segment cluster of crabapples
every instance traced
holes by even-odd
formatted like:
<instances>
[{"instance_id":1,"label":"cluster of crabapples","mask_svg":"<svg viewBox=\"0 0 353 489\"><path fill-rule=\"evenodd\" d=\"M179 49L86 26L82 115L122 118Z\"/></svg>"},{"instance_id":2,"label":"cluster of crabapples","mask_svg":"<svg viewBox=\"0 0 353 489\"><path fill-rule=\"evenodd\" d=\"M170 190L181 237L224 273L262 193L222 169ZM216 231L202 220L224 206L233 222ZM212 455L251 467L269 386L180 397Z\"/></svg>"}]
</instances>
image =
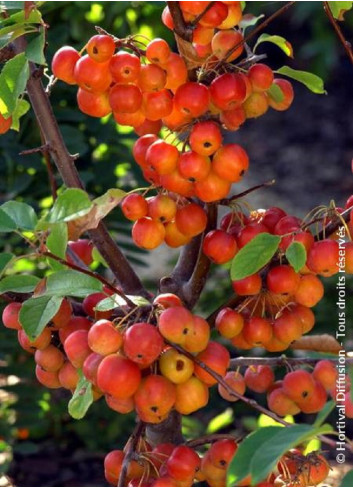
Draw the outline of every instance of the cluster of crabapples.
<instances>
[{"instance_id":1,"label":"cluster of crabapples","mask_svg":"<svg viewBox=\"0 0 353 489\"><path fill-rule=\"evenodd\" d=\"M150 487L191 487L194 482L205 482L212 487L226 487L226 475L229 464L236 453L238 446L234 439L228 438L221 439L212 443L207 450L197 451L187 445L176 446L170 443L163 443L152 447L141 437L134 455L134 459L128 465L126 479L129 487L139 486ZM327 478L330 468L324 457L315 453L304 455L302 449L296 448L284 454L279 461L275 470L269 474L266 480L257 484L257 487L296 487L316 486ZM106 479L111 485L116 486L119 480L125 456L124 450L114 450L107 455L104 462ZM250 486L252 479L248 476L236 485L242 487Z\"/></svg>"}]
</instances>

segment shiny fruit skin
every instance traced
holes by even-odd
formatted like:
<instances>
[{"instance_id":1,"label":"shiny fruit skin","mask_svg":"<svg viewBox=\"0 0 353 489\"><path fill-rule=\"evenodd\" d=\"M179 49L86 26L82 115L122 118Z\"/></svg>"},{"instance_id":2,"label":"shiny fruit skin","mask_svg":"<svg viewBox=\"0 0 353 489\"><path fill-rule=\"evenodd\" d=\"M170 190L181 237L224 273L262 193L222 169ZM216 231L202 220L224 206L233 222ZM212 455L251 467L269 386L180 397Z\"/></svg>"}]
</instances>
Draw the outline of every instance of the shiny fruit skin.
<instances>
[{"instance_id":1,"label":"shiny fruit skin","mask_svg":"<svg viewBox=\"0 0 353 489\"><path fill-rule=\"evenodd\" d=\"M197 355L197 359L205 364L210 368L220 375L224 376L229 365L230 360L230 356L228 351L225 347L218 343L211 341L205 350ZM195 375L203 382L209 386L215 385L218 381L216 379L197 364L195 364Z\"/></svg>"},{"instance_id":2,"label":"shiny fruit skin","mask_svg":"<svg viewBox=\"0 0 353 489\"><path fill-rule=\"evenodd\" d=\"M245 394L246 386L243 376L238 372L229 372L223 377L223 381L234 391L241 396ZM219 382L218 387L218 391L221 397L226 400L230 402L235 402L240 399L236 396L221 384Z\"/></svg>"},{"instance_id":3,"label":"shiny fruit skin","mask_svg":"<svg viewBox=\"0 0 353 489\"><path fill-rule=\"evenodd\" d=\"M258 63L251 66L248 72L248 76L251 82L253 90L256 92L260 92L268 90L271 86L273 82L274 78L273 71L266 64Z\"/></svg>"},{"instance_id":4,"label":"shiny fruit skin","mask_svg":"<svg viewBox=\"0 0 353 489\"><path fill-rule=\"evenodd\" d=\"M193 151L181 153L178 163L178 168L180 173L182 177L187 179L191 181L191 182L198 181L205 179L208 175L210 171L211 167L211 161L207 156L203 156Z\"/></svg>"},{"instance_id":5,"label":"shiny fruit skin","mask_svg":"<svg viewBox=\"0 0 353 489\"><path fill-rule=\"evenodd\" d=\"M269 93L269 99L268 97L270 107L278 111L284 111L288 109L291 105L293 101L294 97L294 93L292 85L289 81L282 79L274 79L272 82L280 88L284 96L283 100L280 102L275 101Z\"/></svg>"},{"instance_id":6,"label":"shiny fruit skin","mask_svg":"<svg viewBox=\"0 0 353 489\"><path fill-rule=\"evenodd\" d=\"M180 445L174 449L166 464L167 471L170 476L177 481L183 481L189 478L194 479L196 471L200 468L201 462L200 458L194 450L184 445Z\"/></svg>"},{"instance_id":7,"label":"shiny fruit skin","mask_svg":"<svg viewBox=\"0 0 353 489\"><path fill-rule=\"evenodd\" d=\"M45 349L41 350L36 350L35 355L35 362L43 369L48 372L57 372L61 368L64 363L65 358L62 352L55 346L50 344Z\"/></svg>"},{"instance_id":8,"label":"shiny fruit skin","mask_svg":"<svg viewBox=\"0 0 353 489\"><path fill-rule=\"evenodd\" d=\"M315 316L311 309L305 306L299 305L301 304L297 304L293 306L291 306L290 311L299 318L302 328L302 334L305 334L311 331L314 326L315 322Z\"/></svg>"},{"instance_id":9,"label":"shiny fruit skin","mask_svg":"<svg viewBox=\"0 0 353 489\"><path fill-rule=\"evenodd\" d=\"M268 232L268 229L264 224L260 223L251 223L247 225L240 231L240 232L237 238L238 247L241 248L243 247L259 234Z\"/></svg>"},{"instance_id":10,"label":"shiny fruit skin","mask_svg":"<svg viewBox=\"0 0 353 489\"><path fill-rule=\"evenodd\" d=\"M173 108L173 98L170 92L166 89L162 89L162 90L150 92L145 92L143 95L143 99L142 108L146 118L152 121L157 121L166 117L172 112Z\"/></svg>"},{"instance_id":11,"label":"shiny fruit skin","mask_svg":"<svg viewBox=\"0 0 353 489\"><path fill-rule=\"evenodd\" d=\"M147 217L144 217L137 220L134 225L132 231L132 235L133 239L137 246L147 249L154 249L158 247L163 241L165 236L165 229L163 225L158 221L151 219Z\"/></svg>"},{"instance_id":12,"label":"shiny fruit skin","mask_svg":"<svg viewBox=\"0 0 353 489\"><path fill-rule=\"evenodd\" d=\"M86 239L79 239L76 241L69 241L68 246L77 256L82 262L88 266L92 264L93 260L92 253L94 248L93 244L90 240ZM67 258L66 258L68 262L73 263L73 260L67 252ZM54 317L52 320L55 323Z\"/></svg>"},{"instance_id":13,"label":"shiny fruit skin","mask_svg":"<svg viewBox=\"0 0 353 489\"><path fill-rule=\"evenodd\" d=\"M300 412L300 408L296 405L294 401L288 397L282 388L277 388L271 392L268 396L267 400L269 409L279 416L295 415Z\"/></svg>"},{"instance_id":14,"label":"shiny fruit skin","mask_svg":"<svg viewBox=\"0 0 353 489\"><path fill-rule=\"evenodd\" d=\"M221 178L211 169L211 170L207 177L203 180L195 183L195 192L198 198L204 202L213 202L225 198L228 194L231 188L231 183Z\"/></svg>"},{"instance_id":15,"label":"shiny fruit skin","mask_svg":"<svg viewBox=\"0 0 353 489\"><path fill-rule=\"evenodd\" d=\"M293 341L298 340L301 336L303 331L302 327L302 323L299 317L289 310L285 309L275 320L273 324L273 334L276 339L285 344L289 344Z\"/></svg>"},{"instance_id":16,"label":"shiny fruit skin","mask_svg":"<svg viewBox=\"0 0 353 489\"><path fill-rule=\"evenodd\" d=\"M190 144L192 150L201 155L205 156L209 156L215 153L220 147L222 143L223 138L218 124L214 122L210 121L201 121L194 124L191 131L189 140Z\"/></svg>"},{"instance_id":17,"label":"shiny fruit skin","mask_svg":"<svg viewBox=\"0 0 353 489\"><path fill-rule=\"evenodd\" d=\"M175 216L177 210L177 206L175 201L167 195L160 194L152 198L148 199L148 214L152 219L157 220L163 223L167 223L173 220Z\"/></svg>"},{"instance_id":18,"label":"shiny fruit skin","mask_svg":"<svg viewBox=\"0 0 353 489\"><path fill-rule=\"evenodd\" d=\"M121 414L127 414L131 412L135 409L135 404L133 398L133 397L128 398L124 399L119 399L112 397L114 396L106 395L105 398L107 404L109 408Z\"/></svg>"},{"instance_id":19,"label":"shiny fruit skin","mask_svg":"<svg viewBox=\"0 0 353 489\"><path fill-rule=\"evenodd\" d=\"M267 94L263 92L255 92L250 95L248 99L244 102L243 107L245 111L246 118L256 118L261 116L265 114L269 107L269 103Z\"/></svg>"},{"instance_id":20,"label":"shiny fruit skin","mask_svg":"<svg viewBox=\"0 0 353 489\"><path fill-rule=\"evenodd\" d=\"M311 248L308 254L307 265L311 271L322 276L327 277L331 276L337 273L339 269L338 267L339 259L339 246L337 242L329 239L326 239L322 241L315 242Z\"/></svg>"},{"instance_id":21,"label":"shiny fruit skin","mask_svg":"<svg viewBox=\"0 0 353 489\"><path fill-rule=\"evenodd\" d=\"M161 90L165 87L166 83L167 76L165 71L159 66L155 64L151 64L147 65L143 65L141 66L138 78L137 83L142 92L157 91Z\"/></svg>"},{"instance_id":22,"label":"shiny fruit skin","mask_svg":"<svg viewBox=\"0 0 353 489\"><path fill-rule=\"evenodd\" d=\"M323 285L321 281L317 276L310 274L301 277L299 284L294 296L295 301L300 304L310 308L315 306L322 298L324 294L324 289Z\"/></svg>"},{"instance_id":23,"label":"shiny fruit skin","mask_svg":"<svg viewBox=\"0 0 353 489\"><path fill-rule=\"evenodd\" d=\"M221 30L216 33L212 40L212 51L215 56L219 59L226 59L227 62L231 62L237 58L242 54L244 48L243 45L243 37L241 33L237 31L229 29L231 30ZM226 56L231 49L232 53Z\"/></svg>"},{"instance_id":24,"label":"shiny fruit skin","mask_svg":"<svg viewBox=\"0 0 353 489\"><path fill-rule=\"evenodd\" d=\"M242 315L238 312L228 307L222 309L218 314L215 321L215 325L220 334L224 337L230 339L236 336L243 330L244 324L244 319Z\"/></svg>"},{"instance_id":25,"label":"shiny fruit skin","mask_svg":"<svg viewBox=\"0 0 353 489\"><path fill-rule=\"evenodd\" d=\"M66 339L64 343L64 349L67 356L71 363L77 368L81 368L85 360L92 352L88 344L88 332L85 330L78 330L71 333Z\"/></svg>"},{"instance_id":26,"label":"shiny fruit skin","mask_svg":"<svg viewBox=\"0 0 353 489\"><path fill-rule=\"evenodd\" d=\"M337 379L338 377L338 373L334 365L331 361L327 360L320 360L315 366L313 372L313 376L318 382L322 384L324 388L328 391L330 391L335 388Z\"/></svg>"},{"instance_id":27,"label":"shiny fruit skin","mask_svg":"<svg viewBox=\"0 0 353 489\"><path fill-rule=\"evenodd\" d=\"M273 384L275 380L274 374L272 369L266 365L253 366L248 367L245 372L244 377L245 382L247 387L253 391L259 393L263 393L267 391Z\"/></svg>"},{"instance_id":28,"label":"shiny fruit skin","mask_svg":"<svg viewBox=\"0 0 353 489\"><path fill-rule=\"evenodd\" d=\"M233 259L238 250L236 239L231 235L221 230L215 230L208 232L204 239L203 246L203 250L204 254L217 264L223 264L228 262Z\"/></svg>"},{"instance_id":29,"label":"shiny fruit skin","mask_svg":"<svg viewBox=\"0 0 353 489\"><path fill-rule=\"evenodd\" d=\"M74 390L76 387L78 383L79 379L79 375L77 370L71 363L67 361L63 365L58 372L58 378L60 382L62 387L68 390Z\"/></svg>"},{"instance_id":30,"label":"shiny fruit skin","mask_svg":"<svg viewBox=\"0 0 353 489\"><path fill-rule=\"evenodd\" d=\"M82 367L83 373L87 380L89 380L93 385L97 385L97 376L98 368L100 364L104 357L97 353L93 352L88 355L88 356L85 360Z\"/></svg>"},{"instance_id":31,"label":"shiny fruit skin","mask_svg":"<svg viewBox=\"0 0 353 489\"><path fill-rule=\"evenodd\" d=\"M201 233L205 230L207 223L208 218L206 213L202 207L194 203L190 203L183 207L178 210L175 217L175 221L178 228L181 233L187 236L195 236Z\"/></svg>"},{"instance_id":32,"label":"shiny fruit skin","mask_svg":"<svg viewBox=\"0 0 353 489\"><path fill-rule=\"evenodd\" d=\"M38 381L43 385L48 388L52 389L56 389L62 387L58 376L58 371L54 372L50 372L43 369L40 365L36 365L35 374Z\"/></svg>"},{"instance_id":33,"label":"shiny fruit skin","mask_svg":"<svg viewBox=\"0 0 353 489\"><path fill-rule=\"evenodd\" d=\"M85 298L82 304L83 309L87 315L98 320L99 319L105 319L110 317L112 311L96 311L95 308L102 300L106 299L107 294L103 292L98 292L89 295Z\"/></svg>"},{"instance_id":34,"label":"shiny fruit skin","mask_svg":"<svg viewBox=\"0 0 353 489\"><path fill-rule=\"evenodd\" d=\"M104 319L102 319L93 324L88 333L88 344L92 351L104 356L113 353L117 352L121 347L123 342L123 338L120 332L117 330L112 322Z\"/></svg>"},{"instance_id":35,"label":"shiny fruit skin","mask_svg":"<svg viewBox=\"0 0 353 489\"><path fill-rule=\"evenodd\" d=\"M136 55L122 51L120 51L111 58L109 66L110 72L114 81L118 83L128 83L135 82L139 74L140 69L141 65L140 60Z\"/></svg>"},{"instance_id":36,"label":"shiny fruit skin","mask_svg":"<svg viewBox=\"0 0 353 489\"><path fill-rule=\"evenodd\" d=\"M136 112L141 108L142 102L142 93L140 89L136 85L132 84L115 84L109 93L109 103L113 111L119 113L126 113L130 114Z\"/></svg>"},{"instance_id":37,"label":"shiny fruit skin","mask_svg":"<svg viewBox=\"0 0 353 489\"><path fill-rule=\"evenodd\" d=\"M189 358L172 348L169 348L163 352L159 360L159 367L162 375L175 384L185 383L192 375L194 370L194 366L193 362Z\"/></svg>"},{"instance_id":38,"label":"shiny fruit skin","mask_svg":"<svg viewBox=\"0 0 353 489\"><path fill-rule=\"evenodd\" d=\"M193 328L186 334L183 346L188 353L198 353L206 349L210 338L210 327L207 321L200 316L194 315L193 318Z\"/></svg>"},{"instance_id":39,"label":"shiny fruit skin","mask_svg":"<svg viewBox=\"0 0 353 489\"><path fill-rule=\"evenodd\" d=\"M125 197L121 204L122 211L125 217L131 221L135 221L147 215L148 211L148 204L145 198L141 195L136 193L132 193Z\"/></svg>"},{"instance_id":40,"label":"shiny fruit skin","mask_svg":"<svg viewBox=\"0 0 353 489\"><path fill-rule=\"evenodd\" d=\"M102 93L107 91L111 84L112 80L109 69L109 63L97 63L87 55L85 55L78 60L74 69L74 74L76 82L82 89L92 92Z\"/></svg>"},{"instance_id":41,"label":"shiny fruit skin","mask_svg":"<svg viewBox=\"0 0 353 489\"><path fill-rule=\"evenodd\" d=\"M230 439L225 439L223 440L219 440L213 443L208 451L208 455L212 464L216 467L220 469L226 469L234 456L237 450L238 446L234 440Z\"/></svg>"},{"instance_id":42,"label":"shiny fruit skin","mask_svg":"<svg viewBox=\"0 0 353 489\"><path fill-rule=\"evenodd\" d=\"M63 46L56 52L53 58L51 68L53 73L55 77L63 81L68 84L72 85L76 85L76 80L74 74L74 70L76 64L80 58L80 55L77 50L69 46Z\"/></svg>"},{"instance_id":43,"label":"shiny fruit skin","mask_svg":"<svg viewBox=\"0 0 353 489\"><path fill-rule=\"evenodd\" d=\"M151 420L158 417L162 417L169 413L174 405L176 398L175 386L167 379L160 375L151 374L142 379L141 383L134 396L136 409L141 419L150 422L149 416L152 416Z\"/></svg>"},{"instance_id":44,"label":"shiny fruit skin","mask_svg":"<svg viewBox=\"0 0 353 489\"><path fill-rule=\"evenodd\" d=\"M87 42L86 48L88 55L95 61L99 63L103 63L109 61L112 57L114 53L115 49L115 43L112 37L107 35L95 35Z\"/></svg>"},{"instance_id":45,"label":"shiny fruit skin","mask_svg":"<svg viewBox=\"0 0 353 489\"><path fill-rule=\"evenodd\" d=\"M193 315L185 307L179 306L171 307L162 312L159 318L158 327L160 332L164 338L168 341L173 342L179 344L183 344L185 340L187 334L193 330L194 322Z\"/></svg>"},{"instance_id":46,"label":"shiny fruit skin","mask_svg":"<svg viewBox=\"0 0 353 489\"><path fill-rule=\"evenodd\" d=\"M146 57L151 63L164 64L168 61L171 53L171 50L167 42L163 39L159 38L155 38L147 44L146 53Z\"/></svg>"},{"instance_id":47,"label":"shiny fruit skin","mask_svg":"<svg viewBox=\"0 0 353 489\"><path fill-rule=\"evenodd\" d=\"M297 370L286 374L283 380L283 389L287 396L291 398L295 402L299 402L304 400L310 395L311 395L315 388L315 381L311 374L304 370Z\"/></svg>"},{"instance_id":48,"label":"shiny fruit skin","mask_svg":"<svg viewBox=\"0 0 353 489\"><path fill-rule=\"evenodd\" d=\"M236 144L226 144L217 151L213 157L212 166L217 175L224 180L234 183L239 182L249 166L249 159L247 154L243 148Z\"/></svg>"},{"instance_id":49,"label":"shiny fruit skin","mask_svg":"<svg viewBox=\"0 0 353 489\"><path fill-rule=\"evenodd\" d=\"M147 150L153 143L159 139L155 134L147 134L142 136L134 143L132 152L135 160L141 167L145 167L147 165L146 158Z\"/></svg>"},{"instance_id":50,"label":"shiny fruit skin","mask_svg":"<svg viewBox=\"0 0 353 489\"><path fill-rule=\"evenodd\" d=\"M97 384L99 389L103 392L119 399L125 399L134 395L140 385L141 377L140 370L136 364L130 360L119 356L115 354L111 354L103 359L98 368L97 377Z\"/></svg>"},{"instance_id":51,"label":"shiny fruit skin","mask_svg":"<svg viewBox=\"0 0 353 489\"><path fill-rule=\"evenodd\" d=\"M44 328L44 330L37 336L35 340L31 341L28 337L24 330L18 330L18 340L22 348L29 352L33 352L37 349L43 350L50 345L51 339L51 332L49 328Z\"/></svg>"},{"instance_id":52,"label":"shiny fruit skin","mask_svg":"<svg viewBox=\"0 0 353 489\"><path fill-rule=\"evenodd\" d=\"M168 223L165 227L165 242L169 247L176 248L183 246L189 242L192 238L181 233L178 229L176 225L175 221L173 221Z\"/></svg>"},{"instance_id":53,"label":"shiny fruit skin","mask_svg":"<svg viewBox=\"0 0 353 489\"><path fill-rule=\"evenodd\" d=\"M79 88L77 95L77 100L79 109L84 113L92 117L96 117L101 118L106 116L110 114L112 110L109 103L108 92L99 93L95 93Z\"/></svg>"},{"instance_id":54,"label":"shiny fruit skin","mask_svg":"<svg viewBox=\"0 0 353 489\"><path fill-rule=\"evenodd\" d=\"M19 316L20 310L22 306L22 303L18 302L12 302L8 304L7 304L4 309L2 315L2 321L5 327L11 329L17 330L21 330L23 328L22 327L19 321Z\"/></svg>"},{"instance_id":55,"label":"shiny fruit skin","mask_svg":"<svg viewBox=\"0 0 353 489\"><path fill-rule=\"evenodd\" d=\"M156 296L153 302L153 304L161 306L164 309L175 306L182 306L182 302L180 298L174 294L170 293L164 293L157 296Z\"/></svg>"},{"instance_id":56,"label":"shiny fruit skin","mask_svg":"<svg viewBox=\"0 0 353 489\"><path fill-rule=\"evenodd\" d=\"M158 135L162 127L162 122L161 120L153 121L150 120L145 118L144 122L138 126L134 126L134 130L137 135L141 136L149 134L153 134Z\"/></svg>"},{"instance_id":57,"label":"shiny fruit skin","mask_svg":"<svg viewBox=\"0 0 353 489\"><path fill-rule=\"evenodd\" d=\"M179 156L179 152L177 148L171 144L167 143L161 139L159 139L150 145L146 153L146 164L155 170L159 175L163 175L172 173L176 169L178 162Z\"/></svg>"},{"instance_id":58,"label":"shiny fruit skin","mask_svg":"<svg viewBox=\"0 0 353 489\"><path fill-rule=\"evenodd\" d=\"M71 333L81 329L88 331L93 323L90 320L85 317L79 316L72 316L66 325L61 328L59 328L59 336L61 343L64 343L66 339Z\"/></svg>"},{"instance_id":59,"label":"shiny fruit skin","mask_svg":"<svg viewBox=\"0 0 353 489\"><path fill-rule=\"evenodd\" d=\"M216 1L206 13L204 14L200 20L200 24L207 27L216 27L220 24L227 18L228 12L228 7L222 2ZM203 9L205 9L207 2L203 2Z\"/></svg>"},{"instance_id":60,"label":"shiny fruit skin","mask_svg":"<svg viewBox=\"0 0 353 489\"><path fill-rule=\"evenodd\" d=\"M273 233L275 229L276 224L284 217L286 216L286 213L281 208L275 207L269 207L264 214L261 219L261 223L265 225L271 233Z\"/></svg>"},{"instance_id":61,"label":"shiny fruit skin","mask_svg":"<svg viewBox=\"0 0 353 489\"><path fill-rule=\"evenodd\" d=\"M219 76L213 80L210 86L210 90L211 100L215 106L222 110L231 110L239 107L244 100L246 95L246 86L244 80L239 75L228 73Z\"/></svg>"},{"instance_id":62,"label":"shiny fruit skin","mask_svg":"<svg viewBox=\"0 0 353 489\"><path fill-rule=\"evenodd\" d=\"M162 337L155 326L150 323L136 323L127 329L124 338L124 352L129 359L140 365L145 366L152 364L159 356L162 350L164 343Z\"/></svg>"},{"instance_id":63,"label":"shiny fruit skin","mask_svg":"<svg viewBox=\"0 0 353 489\"><path fill-rule=\"evenodd\" d=\"M260 346L265 344L271 340L272 336L272 328L271 324L268 319L253 316L246 322L242 331L243 336L246 342L255 346Z\"/></svg>"},{"instance_id":64,"label":"shiny fruit skin","mask_svg":"<svg viewBox=\"0 0 353 489\"><path fill-rule=\"evenodd\" d=\"M245 278L240 280L232 281L232 285L233 289L237 295L241 296L245 296L256 295L260 293L262 288L262 280L260 275L256 273Z\"/></svg>"},{"instance_id":65,"label":"shiny fruit skin","mask_svg":"<svg viewBox=\"0 0 353 489\"><path fill-rule=\"evenodd\" d=\"M268 273L266 281L267 285L269 291L275 294L288 295L293 295L298 288L300 281L300 276L294 270L291 266L287 265L280 265L270 269Z\"/></svg>"},{"instance_id":66,"label":"shiny fruit skin","mask_svg":"<svg viewBox=\"0 0 353 489\"><path fill-rule=\"evenodd\" d=\"M209 104L210 100L210 96L208 88L204 85L200 83L192 82L187 82L179 87L176 92L174 98L174 102L177 109L182 113L186 115L191 117L196 118L200 116L207 111Z\"/></svg>"},{"instance_id":67,"label":"shiny fruit skin","mask_svg":"<svg viewBox=\"0 0 353 489\"><path fill-rule=\"evenodd\" d=\"M186 382L176 385L176 393L175 410L184 415L188 415L200 409L208 404L209 397L209 393L208 388L205 384L196 377L192 376Z\"/></svg>"},{"instance_id":68,"label":"shiny fruit skin","mask_svg":"<svg viewBox=\"0 0 353 489\"><path fill-rule=\"evenodd\" d=\"M220 119L225 128L230 131L234 131L238 130L241 125L245 122L246 118L245 112L243 108L242 107L238 107L230 110L223 111L220 116Z\"/></svg>"},{"instance_id":69,"label":"shiny fruit skin","mask_svg":"<svg viewBox=\"0 0 353 489\"><path fill-rule=\"evenodd\" d=\"M325 405L327 401L327 394L325 389L320 382L316 382L313 391L307 396L303 399L297 402L298 405L302 412L306 414L310 414L317 413L321 411Z\"/></svg>"}]
</instances>

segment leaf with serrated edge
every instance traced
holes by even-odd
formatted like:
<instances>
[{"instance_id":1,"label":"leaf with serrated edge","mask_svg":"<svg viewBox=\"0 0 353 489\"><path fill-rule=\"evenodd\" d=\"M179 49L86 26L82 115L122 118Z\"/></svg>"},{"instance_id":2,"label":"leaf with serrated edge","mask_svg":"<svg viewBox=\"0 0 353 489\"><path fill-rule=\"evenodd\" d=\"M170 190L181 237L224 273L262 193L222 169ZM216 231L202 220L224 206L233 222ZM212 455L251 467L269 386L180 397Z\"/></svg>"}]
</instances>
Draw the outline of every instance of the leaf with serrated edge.
<instances>
[{"instance_id":1,"label":"leaf with serrated edge","mask_svg":"<svg viewBox=\"0 0 353 489\"><path fill-rule=\"evenodd\" d=\"M31 341L35 340L41 333L49 322L59 310L63 298L61 297L39 296L41 297L33 297L24 302L20 310L19 320L24 330Z\"/></svg>"},{"instance_id":2,"label":"leaf with serrated edge","mask_svg":"<svg viewBox=\"0 0 353 489\"><path fill-rule=\"evenodd\" d=\"M269 233L261 233L254 238L242 248L240 250L235 256L232 262L231 269L231 281L239 280L247 277L257 272L269 262L275 254L278 248L281 239L279 236L275 236Z\"/></svg>"},{"instance_id":3,"label":"leaf with serrated edge","mask_svg":"<svg viewBox=\"0 0 353 489\"><path fill-rule=\"evenodd\" d=\"M68 405L68 411L71 416L75 419L81 419L84 417L93 401L92 385L84 376L80 370L79 372L80 378L73 395Z\"/></svg>"},{"instance_id":4,"label":"leaf with serrated edge","mask_svg":"<svg viewBox=\"0 0 353 489\"><path fill-rule=\"evenodd\" d=\"M275 71L277 73L286 76L300 82L306 86L310 90L314 93L319 94L325 94L327 93L324 88L324 84L322 79L316 75L312 73L307 72L293 69L287 66L284 66Z\"/></svg>"}]
</instances>

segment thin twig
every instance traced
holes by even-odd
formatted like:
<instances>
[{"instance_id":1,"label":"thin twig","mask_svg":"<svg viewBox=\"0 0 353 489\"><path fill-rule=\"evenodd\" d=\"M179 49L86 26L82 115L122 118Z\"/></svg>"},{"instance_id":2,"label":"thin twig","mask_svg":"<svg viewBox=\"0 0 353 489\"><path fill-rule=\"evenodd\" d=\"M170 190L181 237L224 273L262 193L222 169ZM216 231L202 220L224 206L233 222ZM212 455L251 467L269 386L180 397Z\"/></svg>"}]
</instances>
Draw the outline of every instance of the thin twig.
<instances>
[{"instance_id":1,"label":"thin twig","mask_svg":"<svg viewBox=\"0 0 353 489\"><path fill-rule=\"evenodd\" d=\"M61 264L66 266L81 273L96 279L109 288L113 292L124 300L129 307L135 308L136 306L122 291L118 289L102 276L99 274L90 270L71 263L64 259L54 254L49 251L40 252L40 255L45 256L54 260Z\"/></svg>"},{"instance_id":2,"label":"thin twig","mask_svg":"<svg viewBox=\"0 0 353 489\"><path fill-rule=\"evenodd\" d=\"M328 1L324 1L324 10L339 39L343 46L345 50L347 55L353 65L353 52L351 42L347 41L341 29L333 15Z\"/></svg>"},{"instance_id":3,"label":"thin twig","mask_svg":"<svg viewBox=\"0 0 353 489\"><path fill-rule=\"evenodd\" d=\"M211 435L208 435L191 440L187 442L185 444L191 448L196 448L204 446L204 445L213 443L220 440L233 440L237 442L238 442L239 438L228 434L215 434Z\"/></svg>"},{"instance_id":4,"label":"thin twig","mask_svg":"<svg viewBox=\"0 0 353 489\"><path fill-rule=\"evenodd\" d=\"M325 237L329 236L339 229L342 225L342 220L349 224L350 220L350 216L352 209L353 211L353 206L351 206L351 207L347 209L341 214L340 213L340 218L338 217L331 222L326 226L315 236L315 240L318 241L325 239Z\"/></svg>"},{"instance_id":5,"label":"thin twig","mask_svg":"<svg viewBox=\"0 0 353 489\"><path fill-rule=\"evenodd\" d=\"M277 180L273 179L272 180L259 184L248 189L238 194L232 196L228 198L220 200L218 204L223 205L227 206L231 203L255 191L262 188L265 188L273 186L276 182L276 181Z\"/></svg>"},{"instance_id":6,"label":"thin twig","mask_svg":"<svg viewBox=\"0 0 353 489\"><path fill-rule=\"evenodd\" d=\"M243 366L264 365L274 367L286 365L296 366L299 365L314 365L321 360L327 360L335 364L338 362L338 357L328 357L314 358L310 357L296 358L287 357L283 355L279 357L240 357L231 359L230 364L230 370L233 370ZM345 361L349 365L353 364L353 358L348 357Z\"/></svg>"},{"instance_id":7,"label":"thin twig","mask_svg":"<svg viewBox=\"0 0 353 489\"><path fill-rule=\"evenodd\" d=\"M126 481L126 477L130 463L131 462L136 451L137 446L145 428L145 424L143 422L139 421L129 439L126 446L127 450L125 454L118 482L117 487L126 487L125 483Z\"/></svg>"},{"instance_id":8,"label":"thin twig","mask_svg":"<svg viewBox=\"0 0 353 489\"><path fill-rule=\"evenodd\" d=\"M211 1L201 13L192 21L190 25L192 26L196 26L198 23L208 11L212 8L215 3L215 1Z\"/></svg>"},{"instance_id":9,"label":"thin twig","mask_svg":"<svg viewBox=\"0 0 353 489\"><path fill-rule=\"evenodd\" d=\"M238 43L230 49L227 52L221 60L215 65L214 69L217 71L237 49L246 43L255 36L262 30L266 27L274 20L279 16L285 13L291 6L295 4L295 1L290 1L265 20Z\"/></svg>"}]
</instances>

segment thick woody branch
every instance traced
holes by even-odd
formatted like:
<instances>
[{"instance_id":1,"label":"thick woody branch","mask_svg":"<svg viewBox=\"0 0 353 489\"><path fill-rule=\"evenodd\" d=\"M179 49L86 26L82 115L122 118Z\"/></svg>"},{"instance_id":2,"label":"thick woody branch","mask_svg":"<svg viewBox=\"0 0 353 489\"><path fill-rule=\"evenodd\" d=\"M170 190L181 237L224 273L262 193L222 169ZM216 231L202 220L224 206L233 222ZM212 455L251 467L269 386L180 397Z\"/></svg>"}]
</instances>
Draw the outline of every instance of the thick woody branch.
<instances>
[{"instance_id":1,"label":"thick woody branch","mask_svg":"<svg viewBox=\"0 0 353 489\"><path fill-rule=\"evenodd\" d=\"M36 74L36 70L33 63L31 67L32 73L27 84L27 91L39 126L44 139L44 144L47 145L49 152L64 182L67 187L84 188L80 179L74 163L74 158L68 151L59 128L47 95L40 79ZM102 221L97 228L89 232L90 238L110 267L112 272L119 282L126 293L131 294L146 296L148 295L139 278L123 254L110 235ZM16 42L17 53L25 50L25 40L20 38Z\"/></svg>"},{"instance_id":2,"label":"thick woody branch","mask_svg":"<svg viewBox=\"0 0 353 489\"><path fill-rule=\"evenodd\" d=\"M130 463L132 460L137 448L140 439L143 434L145 428L145 424L140 421L136 426L127 443L125 451L125 455L122 466L118 482L117 487L126 487L125 483L128 470Z\"/></svg>"},{"instance_id":3,"label":"thick woody branch","mask_svg":"<svg viewBox=\"0 0 353 489\"><path fill-rule=\"evenodd\" d=\"M172 443L176 445L183 443L184 441L181 431L181 414L176 411L171 411L167 419L161 423L157 424L146 424L146 439L153 447L161 443Z\"/></svg>"},{"instance_id":4,"label":"thick woody branch","mask_svg":"<svg viewBox=\"0 0 353 489\"><path fill-rule=\"evenodd\" d=\"M181 9L178 1L167 1L167 4L174 23L174 31L179 37L188 42L192 42L192 29L185 21L183 17Z\"/></svg>"}]
</instances>

